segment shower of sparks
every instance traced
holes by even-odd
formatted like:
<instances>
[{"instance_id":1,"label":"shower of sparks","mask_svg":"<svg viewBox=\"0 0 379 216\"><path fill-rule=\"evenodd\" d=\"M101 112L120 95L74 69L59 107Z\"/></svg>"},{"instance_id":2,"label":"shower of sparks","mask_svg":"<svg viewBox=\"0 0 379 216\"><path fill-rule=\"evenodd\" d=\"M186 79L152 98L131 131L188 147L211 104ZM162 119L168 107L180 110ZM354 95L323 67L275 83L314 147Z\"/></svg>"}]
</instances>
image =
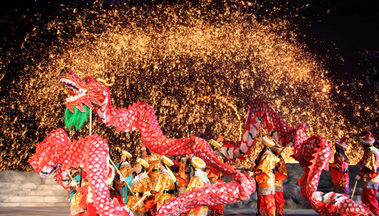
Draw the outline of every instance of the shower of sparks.
<instances>
[{"instance_id":1,"label":"shower of sparks","mask_svg":"<svg viewBox=\"0 0 379 216\"><path fill-rule=\"evenodd\" d=\"M260 4L247 1L223 1L208 1L173 3L160 3L141 6L121 6L104 9L96 7L92 9L80 10L66 8L68 15L65 19L57 18L39 25L27 33L20 48L6 52L0 57L1 67L1 90L2 94L0 110L2 119L1 134L0 169L32 170L26 161L35 150L35 144L42 141L50 131L64 126L64 103L67 93L57 76L59 71L66 66L82 77L90 75L99 78L115 79L115 85L110 87L113 107L127 107L138 100L151 104L155 110L158 121L165 135L171 138L188 137L193 130L204 132L209 139L222 135L225 140L241 141L239 129L244 120L251 99L260 98L266 100L286 122L295 127L302 123L308 124L308 136L316 134L323 136L332 144L344 135L348 138L347 154L353 164L357 163L364 150L359 145L359 137L378 112L378 93L364 97L376 102L358 101L363 81L359 80L347 83L329 79L321 61L309 51L304 44L298 42L298 33L288 20L281 18L271 19L269 15L276 12L275 7L264 16L258 15L262 12ZM94 114L93 133L109 141L111 157L118 160L123 149L135 155L140 155L141 138L138 132L122 133L97 122ZM246 161L236 160L237 167L250 167L249 162L256 157L260 149L258 144ZM69 131L69 137L88 136L89 124L80 131ZM285 162L293 162L291 148L284 150ZM197 100L211 95L217 95L224 100ZM40 17L37 13L31 20L39 23Z\"/></svg>"}]
</instances>

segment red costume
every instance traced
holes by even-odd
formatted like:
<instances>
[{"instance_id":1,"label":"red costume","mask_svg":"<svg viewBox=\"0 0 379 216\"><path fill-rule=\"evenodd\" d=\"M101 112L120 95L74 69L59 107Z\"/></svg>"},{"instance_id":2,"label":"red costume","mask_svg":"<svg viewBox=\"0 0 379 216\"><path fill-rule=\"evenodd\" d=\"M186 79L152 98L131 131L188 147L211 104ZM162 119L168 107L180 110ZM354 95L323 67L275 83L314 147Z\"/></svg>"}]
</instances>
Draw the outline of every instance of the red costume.
<instances>
[{"instance_id":1,"label":"red costume","mask_svg":"<svg viewBox=\"0 0 379 216\"><path fill-rule=\"evenodd\" d=\"M362 203L367 205L374 214L379 215L379 208L376 194L379 186L379 150L373 146L375 140L372 135L368 130L365 136L360 139L365 148L365 152L363 158L359 163L360 165L360 169L358 175L355 180L361 179L362 193L361 197Z\"/></svg>"},{"instance_id":2,"label":"red costume","mask_svg":"<svg viewBox=\"0 0 379 216\"><path fill-rule=\"evenodd\" d=\"M330 164L330 172L332 177L332 181L334 185L334 192L339 193L346 195L349 193L349 160L345 154L344 150L347 146L345 142L346 138L344 136L341 140L337 140L336 143L336 152L334 156L334 162Z\"/></svg>"},{"instance_id":3,"label":"red costume","mask_svg":"<svg viewBox=\"0 0 379 216\"><path fill-rule=\"evenodd\" d=\"M277 210L276 212L278 216L283 216L283 211L285 200L284 201L283 188L283 181L287 176L287 172L285 162L282 156L280 156L280 151L281 153L282 148L275 146L271 148L275 155L277 155L280 160L276 165L275 170L275 201L277 206Z\"/></svg>"}]
</instances>

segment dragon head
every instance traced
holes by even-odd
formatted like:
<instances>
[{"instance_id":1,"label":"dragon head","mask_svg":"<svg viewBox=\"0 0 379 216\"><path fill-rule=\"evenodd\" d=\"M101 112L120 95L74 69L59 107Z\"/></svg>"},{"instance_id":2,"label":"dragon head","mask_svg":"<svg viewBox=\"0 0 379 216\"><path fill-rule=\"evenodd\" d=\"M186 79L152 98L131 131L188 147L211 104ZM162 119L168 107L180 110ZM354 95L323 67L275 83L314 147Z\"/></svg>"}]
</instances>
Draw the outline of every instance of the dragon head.
<instances>
[{"instance_id":1,"label":"dragon head","mask_svg":"<svg viewBox=\"0 0 379 216\"><path fill-rule=\"evenodd\" d=\"M94 107L99 107L103 104L105 100L110 94L109 88L110 84L108 84L104 81L100 79L96 79L90 76L83 79L83 80L78 77L72 70L68 68L64 68L60 73L59 77L61 83L62 83L69 88L68 93L69 91L70 96L66 98L66 106L70 111L70 112L74 113L74 107L83 112L85 111L84 106L85 105L89 107L96 106Z\"/></svg>"}]
</instances>

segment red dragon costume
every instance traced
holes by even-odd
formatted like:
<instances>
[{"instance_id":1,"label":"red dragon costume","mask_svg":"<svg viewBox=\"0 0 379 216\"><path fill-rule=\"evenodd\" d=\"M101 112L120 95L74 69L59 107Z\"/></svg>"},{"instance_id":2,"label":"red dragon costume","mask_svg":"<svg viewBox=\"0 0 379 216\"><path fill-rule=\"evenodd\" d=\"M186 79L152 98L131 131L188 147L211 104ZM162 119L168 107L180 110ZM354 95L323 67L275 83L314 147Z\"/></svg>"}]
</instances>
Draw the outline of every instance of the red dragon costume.
<instances>
[{"instance_id":1,"label":"red dragon costume","mask_svg":"<svg viewBox=\"0 0 379 216\"><path fill-rule=\"evenodd\" d=\"M71 96L66 99L66 105L73 113L73 106L84 112L84 105L94 108L102 122L109 127L114 127L123 132L128 132L136 129L140 131L144 146L148 146L151 151L160 155L177 155L192 154L204 160L207 165L220 171L223 175L235 179L232 182L212 185L182 195L176 199L165 204L158 210L157 215L178 215L191 209L201 206L214 206L248 200L250 196L255 190L255 180L225 164L216 156L210 146L205 140L195 136L190 138L170 139L164 136L158 124L153 108L146 103L138 102L127 109L123 108L117 109L111 105L110 91L105 82L97 80L91 76L82 80L67 67L59 76L62 83L71 89ZM304 175L300 182L302 187L302 195L306 197L318 213L325 215L344 215L344 211L350 213L347 215L368 215L368 211L360 205L347 197L343 197L336 202L325 203L322 192L316 192L319 177L330 157L330 146L324 139L317 136L306 139L305 125L300 125L296 131L287 124L283 122L267 103L262 100L254 100L249 107L242 140L238 143L228 142L223 148L224 155L231 159L240 157L249 152L256 142L257 130L261 127L280 144L284 146L290 143L294 144L295 157L305 169ZM43 142L37 145L36 153L32 156L30 162L33 167L42 177L56 170L57 174L57 181L63 186L62 181L66 168L77 167L80 163L84 163L84 170L89 174L89 185L92 189L94 194L94 204L99 215L128 215L127 210L117 205L111 201L105 181L108 170L108 156L109 148L106 142L97 135L88 136L71 142L63 129L57 129L49 134ZM318 160L312 160L313 156Z\"/></svg>"},{"instance_id":2,"label":"red dragon costume","mask_svg":"<svg viewBox=\"0 0 379 216\"><path fill-rule=\"evenodd\" d=\"M244 159L243 154L249 154L251 148L255 145L258 132L261 126L267 134L274 138L276 142L283 146L293 145L293 156L300 164L304 169L304 175L297 181L301 187L301 196L306 198L316 212L322 215L334 216L341 215L349 216L368 215L374 215L367 207L356 202L346 196L334 192L328 193L318 192L317 188L322 170L326 168L331 156L331 148L324 138L317 135L307 138L306 133L306 125L301 123L296 130L284 122L272 108L264 100L256 99L251 104L248 110L247 118L245 124L245 129L243 133L242 140L236 143L232 142L226 142L222 148L223 154L232 160L238 158Z\"/></svg>"},{"instance_id":3,"label":"red dragon costume","mask_svg":"<svg viewBox=\"0 0 379 216\"><path fill-rule=\"evenodd\" d=\"M61 82L69 88L71 96L66 99L66 106L73 113L74 107L83 112L85 106L94 107L101 121L110 127L115 127L119 130L125 132L139 129L144 146L148 146L151 151L160 155L177 155L192 154L204 160L208 165L220 171L224 175L236 180L229 183L214 185L185 194L173 201L165 204L158 210L157 215L177 215L199 206L228 204L241 201L248 200L251 193L255 192L255 180L243 174L220 161L206 141L198 137L175 139L169 139L164 136L158 124L153 108L145 103L139 102L128 108L115 109L111 104L109 87L102 81L98 81L92 77L88 77L82 80L67 67L59 76ZM108 156L109 148L106 142L96 135L90 136L71 142L63 129L57 129L49 134L43 142L37 145L36 153L31 158L30 162L34 169L42 176L47 176L42 173L52 173L55 169L58 173L57 181L61 183L62 173L67 167L77 167L80 163L84 163L85 170L89 175L90 186L94 191L94 204L100 215L127 215L126 210L116 205L110 200L105 182L107 172Z\"/></svg>"}]
</instances>

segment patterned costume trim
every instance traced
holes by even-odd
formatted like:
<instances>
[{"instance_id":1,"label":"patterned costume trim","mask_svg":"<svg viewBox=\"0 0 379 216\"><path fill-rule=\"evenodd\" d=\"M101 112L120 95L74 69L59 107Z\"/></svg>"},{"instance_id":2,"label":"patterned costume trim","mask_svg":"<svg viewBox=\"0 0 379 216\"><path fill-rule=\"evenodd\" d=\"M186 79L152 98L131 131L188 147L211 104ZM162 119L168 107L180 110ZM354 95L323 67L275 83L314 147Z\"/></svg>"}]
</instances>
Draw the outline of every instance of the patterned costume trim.
<instances>
[{"instance_id":1,"label":"patterned costume trim","mask_svg":"<svg viewBox=\"0 0 379 216\"><path fill-rule=\"evenodd\" d=\"M276 187L275 189L275 187L271 187L269 188L258 188L258 194L260 195L264 195L275 194Z\"/></svg>"},{"instance_id":2,"label":"patterned costume trim","mask_svg":"<svg viewBox=\"0 0 379 216\"><path fill-rule=\"evenodd\" d=\"M275 186L275 192L283 192L283 187L279 186Z\"/></svg>"},{"instance_id":3,"label":"patterned costume trim","mask_svg":"<svg viewBox=\"0 0 379 216\"><path fill-rule=\"evenodd\" d=\"M361 187L363 188L370 189L378 190L379 186L379 183L373 182L366 182L362 181L361 183Z\"/></svg>"}]
</instances>

